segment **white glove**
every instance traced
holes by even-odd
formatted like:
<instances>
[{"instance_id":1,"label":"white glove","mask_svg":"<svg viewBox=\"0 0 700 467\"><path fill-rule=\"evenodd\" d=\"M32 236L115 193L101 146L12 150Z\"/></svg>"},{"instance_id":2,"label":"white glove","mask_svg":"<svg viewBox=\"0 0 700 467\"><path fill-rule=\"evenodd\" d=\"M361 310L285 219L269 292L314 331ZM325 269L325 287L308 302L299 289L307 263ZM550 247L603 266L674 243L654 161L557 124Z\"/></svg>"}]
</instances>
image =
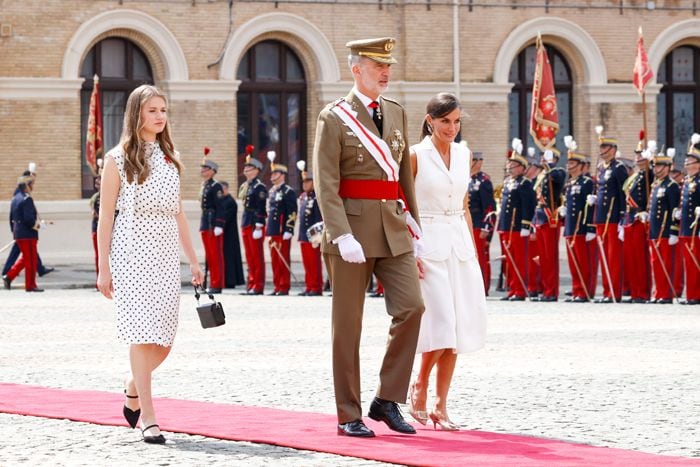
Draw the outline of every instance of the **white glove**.
<instances>
[{"instance_id":1,"label":"white glove","mask_svg":"<svg viewBox=\"0 0 700 467\"><path fill-rule=\"evenodd\" d=\"M672 215L674 219L679 220L681 219L681 209L679 208L674 208L672 212Z\"/></svg>"},{"instance_id":2,"label":"white glove","mask_svg":"<svg viewBox=\"0 0 700 467\"><path fill-rule=\"evenodd\" d=\"M676 235L670 235L669 238L669 245L671 246L676 245L679 241L679 237Z\"/></svg>"},{"instance_id":3,"label":"white glove","mask_svg":"<svg viewBox=\"0 0 700 467\"><path fill-rule=\"evenodd\" d=\"M529 237L531 233L529 229L527 228L521 228L520 232L520 236L523 237Z\"/></svg>"},{"instance_id":4,"label":"white glove","mask_svg":"<svg viewBox=\"0 0 700 467\"><path fill-rule=\"evenodd\" d=\"M252 236L252 238L256 240L261 239L263 235L263 231L262 228L257 228L253 231Z\"/></svg>"},{"instance_id":5,"label":"white glove","mask_svg":"<svg viewBox=\"0 0 700 467\"><path fill-rule=\"evenodd\" d=\"M566 216L567 211L566 206L563 205L558 208L558 214L561 218L565 218Z\"/></svg>"},{"instance_id":6,"label":"white glove","mask_svg":"<svg viewBox=\"0 0 700 467\"><path fill-rule=\"evenodd\" d=\"M585 241L588 242L589 242L595 239L596 237L596 233L594 232L590 232L585 234Z\"/></svg>"},{"instance_id":7,"label":"white glove","mask_svg":"<svg viewBox=\"0 0 700 467\"><path fill-rule=\"evenodd\" d=\"M342 238L337 242L341 256L346 262L355 263L364 263L366 260L361 244L355 239L353 235L349 235L346 237Z\"/></svg>"},{"instance_id":8,"label":"white glove","mask_svg":"<svg viewBox=\"0 0 700 467\"><path fill-rule=\"evenodd\" d=\"M320 243L312 243L314 242L311 243L313 248L318 248L320 247Z\"/></svg>"},{"instance_id":9,"label":"white glove","mask_svg":"<svg viewBox=\"0 0 700 467\"><path fill-rule=\"evenodd\" d=\"M289 240L293 237L293 233L288 232L284 232L282 237L284 241Z\"/></svg>"},{"instance_id":10,"label":"white glove","mask_svg":"<svg viewBox=\"0 0 700 467\"><path fill-rule=\"evenodd\" d=\"M624 240L624 229L622 225L618 225L618 238L622 243Z\"/></svg>"},{"instance_id":11,"label":"white glove","mask_svg":"<svg viewBox=\"0 0 700 467\"><path fill-rule=\"evenodd\" d=\"M649 215L648 212L644 211L637 213L635 216L639 221L643 223L647 223L649 219Z\"/></svg>"},{"instance_id":12,"label":"white glove","mask_svg":"<svg viewBox=\"0 0 700 467\"><path fill-rule=\"evenodd\" d=\"M425 243L422 238L415 238L415 237L411 240L413 240L413 244L414 254L415 257L422 257L425 253L426 250Z\"/></svg>"},{"instance_id":13,"label":"white glove","mask_svg":"<svg viewBox=\"0 0 700 467\"><path fill-rule=\"evenodd\" d=\"M696 217L699 216L700 216L700 206L699 206L695 208L694 213Z\"/></svg>"},{"instance_id":14,"label":"white glove","mask_svg":"<svg viewBox=\"0 0 700 467\"><path fill-rule=\"evenodd\" d=\"M592 194L588 194L590 195L587 195L586 202L589 206L594 206L597 200L597 199L596 195Z\"/></svg>"},{"instance_id":15,"label":"white glove","mask_svg":"<svg viewBox=\"0 0 700 467\"><path fill-rule=\"evenodd\" d=\"M213 231L215 236L217 236L217 237L223 234L223 228L221 227L216 226Z\"/></svg>"}]
</instances>

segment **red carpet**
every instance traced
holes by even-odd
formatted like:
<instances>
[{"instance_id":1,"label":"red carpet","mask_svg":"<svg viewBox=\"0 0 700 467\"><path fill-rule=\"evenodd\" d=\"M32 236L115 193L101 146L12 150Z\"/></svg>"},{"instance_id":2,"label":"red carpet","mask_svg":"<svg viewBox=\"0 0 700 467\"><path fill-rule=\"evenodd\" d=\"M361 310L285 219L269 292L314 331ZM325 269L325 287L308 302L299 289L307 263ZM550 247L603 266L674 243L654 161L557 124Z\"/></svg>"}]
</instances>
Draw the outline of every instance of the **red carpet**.
<instances>
[{"instance_id":1,"label":"red carpet","mask_svg":"<svg viewBox=\"0 0 700 467\"><path fill-rule=\"evenodd\" d=\"M160 398L155 401L161 428L166 431L201 435L221 439L262 443L408 465L453 466L537 466L546 465L569 466L653 466L700 465L700 459L663 456L619 449L596 447L540 438L476 431L440 432L421 426L417 435L399 435L387 429L385 425L366 419L366 423L379 435L372 439L356 439L338 436L336 432L336 420L334 416L315 413L296 412L267 408L232 405ZM127 426L120 411L124 398L122 394L93 391L56 389L0 382L0 412L51 418L66 419L104 425Z\"/></svg>"}]
</instances>

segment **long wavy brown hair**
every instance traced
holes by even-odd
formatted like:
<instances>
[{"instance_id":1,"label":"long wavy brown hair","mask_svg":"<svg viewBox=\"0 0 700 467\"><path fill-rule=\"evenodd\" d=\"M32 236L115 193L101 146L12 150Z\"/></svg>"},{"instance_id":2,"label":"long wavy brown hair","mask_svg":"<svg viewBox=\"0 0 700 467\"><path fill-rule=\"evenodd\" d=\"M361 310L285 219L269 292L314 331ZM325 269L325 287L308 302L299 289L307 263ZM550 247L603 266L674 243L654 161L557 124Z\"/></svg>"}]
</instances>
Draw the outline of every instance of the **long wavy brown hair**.
<instances>
[{"instance_id":1,"label":"long wavy brown hair","mask_svg":"<svg viewBox=\"0 0 700 467\"><path fill-rule=\"evenodd\" d=\"M145 142L141 137L140 132L143 127L141 112L144 105L153 97L161 97L167 105L167 99L164 93L154 86L150 85L142 85L133 90L128 98L125 111L123 129L120 142L125 154L124 170L129 183L136 179L138 184L144 183L150 173L150 169L145 156ZM176 166L178 173L182 173L182 163L175 156L175 151L170 132L169 118L167 118L163 131L157 134L156 139L168 160Z\"/></svg>"}]
</instances>

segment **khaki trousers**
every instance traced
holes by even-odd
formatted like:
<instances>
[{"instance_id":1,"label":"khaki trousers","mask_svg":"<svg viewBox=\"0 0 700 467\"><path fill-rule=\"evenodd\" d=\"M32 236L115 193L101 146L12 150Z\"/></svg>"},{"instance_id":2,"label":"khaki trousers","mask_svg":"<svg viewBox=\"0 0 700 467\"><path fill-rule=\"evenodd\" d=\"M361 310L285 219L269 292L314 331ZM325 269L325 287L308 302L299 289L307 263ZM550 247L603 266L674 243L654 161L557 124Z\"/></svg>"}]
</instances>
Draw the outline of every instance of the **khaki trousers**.
<instances>
[{"instance_id":1,"label":"khaki trousers","mask_svg":"<svg viewBox=\"0 0 700 467\"><path fill-rule=\"evenodd\" d=\"M359 350L366 288L373 272L384 287L387 312L392 318L386 350L380 372L380 380L376 397L405 404L413 364L421 317L424 307L421 295L416 262L412 252L393 257L379 258L368 258L365 263L347 263L339 255L323 254L332 286L332 346L334 383L338 420L341 424L362 418Z\"/></svg>"}]
</instances>

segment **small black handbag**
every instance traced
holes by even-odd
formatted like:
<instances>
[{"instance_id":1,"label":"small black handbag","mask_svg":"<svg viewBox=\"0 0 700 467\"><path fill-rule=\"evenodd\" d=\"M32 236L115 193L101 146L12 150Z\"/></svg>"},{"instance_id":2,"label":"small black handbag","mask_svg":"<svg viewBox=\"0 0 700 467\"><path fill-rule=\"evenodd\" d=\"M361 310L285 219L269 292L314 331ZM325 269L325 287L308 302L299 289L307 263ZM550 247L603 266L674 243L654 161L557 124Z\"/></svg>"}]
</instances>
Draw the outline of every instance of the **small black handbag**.
<instances>
[{"instance_id":1,"label":"small black handbag","mask_svg":"<svg viewBox=\"0 0 700 467\"><path fill-rule=\"evenodd\" d=\"M207 294L212 302L202 305L199 304L200 293L198 291L198 287L194 285L195 293L195 298L197 301L197 311L202 328L210 328L220 326L225 324L225 316L223 308L220 302L217 302L212 294L207 292L202 288L202 294Z\"/></svg>"}]
</instances>

